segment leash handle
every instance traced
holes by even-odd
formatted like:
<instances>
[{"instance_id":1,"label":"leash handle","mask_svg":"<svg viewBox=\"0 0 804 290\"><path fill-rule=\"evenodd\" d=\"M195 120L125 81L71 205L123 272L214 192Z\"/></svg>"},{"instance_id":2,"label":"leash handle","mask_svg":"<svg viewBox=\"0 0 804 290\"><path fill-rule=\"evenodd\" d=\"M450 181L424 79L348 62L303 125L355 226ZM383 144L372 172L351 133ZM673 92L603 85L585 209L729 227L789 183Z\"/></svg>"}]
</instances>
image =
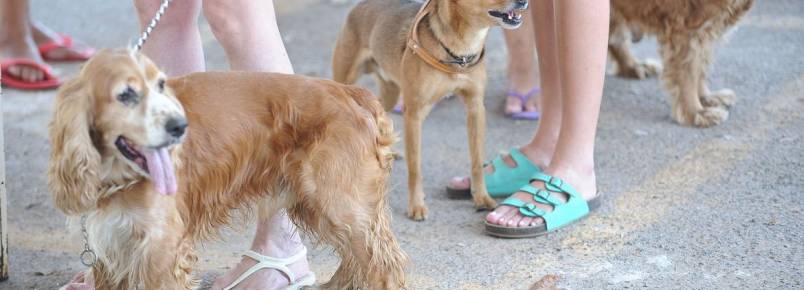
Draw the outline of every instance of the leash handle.
<instances>
[{"instance_id":1,"label":"leash handle","mask_svg":"<svg viewBox=\"0 0 804 290\"><path fill-rule=\"evenodd\" d=\"M134 48L135 51L140 51L143 45L148 38L151 33L161 19L162 16L165 12L167 8L172 0L163 0L156 14L152 19L149 24L142 33L136 44Z\"/></svg>"}]
</instances>

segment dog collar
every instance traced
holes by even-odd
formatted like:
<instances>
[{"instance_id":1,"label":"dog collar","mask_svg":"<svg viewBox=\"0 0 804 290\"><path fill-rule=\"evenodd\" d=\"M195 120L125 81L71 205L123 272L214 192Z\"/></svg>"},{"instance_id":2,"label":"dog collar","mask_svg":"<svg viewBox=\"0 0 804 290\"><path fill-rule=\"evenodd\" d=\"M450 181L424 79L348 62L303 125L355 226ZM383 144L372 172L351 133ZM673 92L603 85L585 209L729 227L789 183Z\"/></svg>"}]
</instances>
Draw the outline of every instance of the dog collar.
<instances>
[{"instance_id":1,"label":"dog collar","mask_svg":"<svg viewBox=\"0 0 804 290\"><path fill-rule=\"evenodd\" d=\"M462 56L457 55L454 53L445 45L439 40L440 45L442 46L447 53L453 60L447 61L441 61L441 63L448 64L453 64L458 66L462 68L472 67L478 63L483 59L485 52L485 46L479 54L466 55Z\"/></svg>"},{"instance_id":2,"label":"dog collar","mask_svg":"<svg viewBox=\"0 0 804 290\"><path fill-rule=\"evenodd\" d=\"M430 66L448 74L463 74L468 73L475 69L482 60L485 54L485 48L479 55L461 56L457 56L439 41L440 44L454 60L448 61L440 61L422 47L418 38L418 27L421 22L433 9L431 4L432 0L427 0L421 7L416 15L408 36L407 46L413 54L417 56ZM457 65L458 67L452 66Z\"/></svg>"}]
</instances>

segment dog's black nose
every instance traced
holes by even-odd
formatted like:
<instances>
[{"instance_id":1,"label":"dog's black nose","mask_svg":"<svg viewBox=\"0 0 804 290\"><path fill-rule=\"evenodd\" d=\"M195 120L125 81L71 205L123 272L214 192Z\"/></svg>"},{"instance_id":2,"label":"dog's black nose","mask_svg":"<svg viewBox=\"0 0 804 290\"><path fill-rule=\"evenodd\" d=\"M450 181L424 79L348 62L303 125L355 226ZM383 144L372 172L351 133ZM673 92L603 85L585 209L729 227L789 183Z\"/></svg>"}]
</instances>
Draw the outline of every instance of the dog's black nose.
<instances>
[{"instance_id":1,"label":"dog's black nose","mask_svg":"<svg viewBox=\"0 0 804 290\"><path fill-rule=\"evenodd\" d=\"M186 128L188 124L187 123L186 118L182 117L176 117L174 118L170 118L167 122L165 128L168 133L173 137L178 138L184 135Z\"/></svg>"},{"instance_id":2,"label":"dog's black nose","mask_svg":"<svg viewBox=\"0 0 804 290\"><path fill-rule=\"evenodd\" d=\"M516 3L516 9L518 9L523 10L528 8L528 4L529 4L528 0L517 0Z\"/></svg>"}]
</instances>

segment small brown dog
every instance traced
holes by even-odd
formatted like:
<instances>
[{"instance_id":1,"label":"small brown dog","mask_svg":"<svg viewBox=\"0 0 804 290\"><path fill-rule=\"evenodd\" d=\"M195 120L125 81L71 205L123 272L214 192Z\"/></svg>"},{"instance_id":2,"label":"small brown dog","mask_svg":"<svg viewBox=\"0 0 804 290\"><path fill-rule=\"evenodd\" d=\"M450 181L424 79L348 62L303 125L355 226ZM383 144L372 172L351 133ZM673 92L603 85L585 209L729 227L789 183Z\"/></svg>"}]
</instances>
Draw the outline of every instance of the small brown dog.
<instances>
[{"instance_id":1,"label":"small brown dog","mask_svg":"<svg viewBox=\"0 0 804 290\"><path fill-rule=\"evenodd\" d=\"M333 58L333 76L336 81L348 84L355 83L361 74L372 73L379 84L382 103L386 110L390 110L396 103L401 93L404 102L405 144L408 173L409 207L408 216L416 220L424 220L427 214L422 186L421 165L421 131L422 123L436 101L450 93L455 93L463 98L468 114L467 120L471 163L471 185L474 204L480 208L493 208L496 204L486 191L482 169L484 152L483 147L485 136L485 112L483 97L486 82L485 65L483 59L486 35L491 27L499 25L507 29L513 29L521 24L521 11L527 7L527 0L429 0L425 4L402 0L364 0L356 5L351 11L337 41Z\"/></svg>"},{"instance_id":2,"label":"small brown dog","mask_svg":"<svg viewBox=\"0 0 804 290\"><path fill-rule=\"evenodd\" d=\"M325 288L395 289L404 287L404 266L407 260L389 226L390 219L385 199L385 186L392 161L390 146L394 141L391 122L368 90L324 80L291 75L241 72L193 74L169 80L144 55L124 50L103 50L87 62L77 78L64 85L59 92L49 132L52 148L48 177L55 205L69 216L85 215L89 246L99 258L85 277L99 289L191 289L197 286L190 273L196 259L193 249L196 243L215 236L219 228L230 223L236 209L259 210L263 216L271 216L285 208L292 220L316 239L331 244L342 258L340 266Z\"/></svg>"},{"instance_id":3,"label":"small brown dog","mask_svg":"<svg viewBox=\"0 0 804 290\"><path fill-rule=\"evenodd\" d=\"M644 32L656 35L659 43L659 49L665 69L662 74L665 86L670 95L672 118L680 124L701 127L716 125L726 120L729 114L728 109L735 102L736 96L732 90L727 89L711 92L707 86L706 71L712 60L712 52L716 43L729 28L735 25L750 8L755 0L612 0L609 52L616 63L619 75L641 79L658 73L661 69L660 65L636 60L629 49L633 31L638 35Z\"/></svg>"}]
</instances>

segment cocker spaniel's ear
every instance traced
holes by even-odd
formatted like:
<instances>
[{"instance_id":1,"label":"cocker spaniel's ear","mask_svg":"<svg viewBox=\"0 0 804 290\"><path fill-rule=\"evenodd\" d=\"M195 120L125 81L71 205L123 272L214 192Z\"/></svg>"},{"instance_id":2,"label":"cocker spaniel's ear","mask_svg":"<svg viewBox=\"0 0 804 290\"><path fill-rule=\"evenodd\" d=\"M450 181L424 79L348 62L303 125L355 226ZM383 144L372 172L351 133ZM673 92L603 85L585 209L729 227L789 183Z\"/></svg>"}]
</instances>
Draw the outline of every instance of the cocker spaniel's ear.
<instances>
[{"instance_id":1,"label":"cocker spaniel's ear","mask_svg":"<svg viewBox=\"0 0 804 290\"><path fill-rule=\"evenodd\" d=\"M51 153L48 171L48 183L56 207L68 215L80 214L94 207L99 194L100 186L99 174L101 159L100 153L94 145L91 137L92 123L90 111L93 105L86 82L79 77L61 86L56 99L53 117L49 125L49 136L51 144Z\"/></svg>"}]
</instances>

